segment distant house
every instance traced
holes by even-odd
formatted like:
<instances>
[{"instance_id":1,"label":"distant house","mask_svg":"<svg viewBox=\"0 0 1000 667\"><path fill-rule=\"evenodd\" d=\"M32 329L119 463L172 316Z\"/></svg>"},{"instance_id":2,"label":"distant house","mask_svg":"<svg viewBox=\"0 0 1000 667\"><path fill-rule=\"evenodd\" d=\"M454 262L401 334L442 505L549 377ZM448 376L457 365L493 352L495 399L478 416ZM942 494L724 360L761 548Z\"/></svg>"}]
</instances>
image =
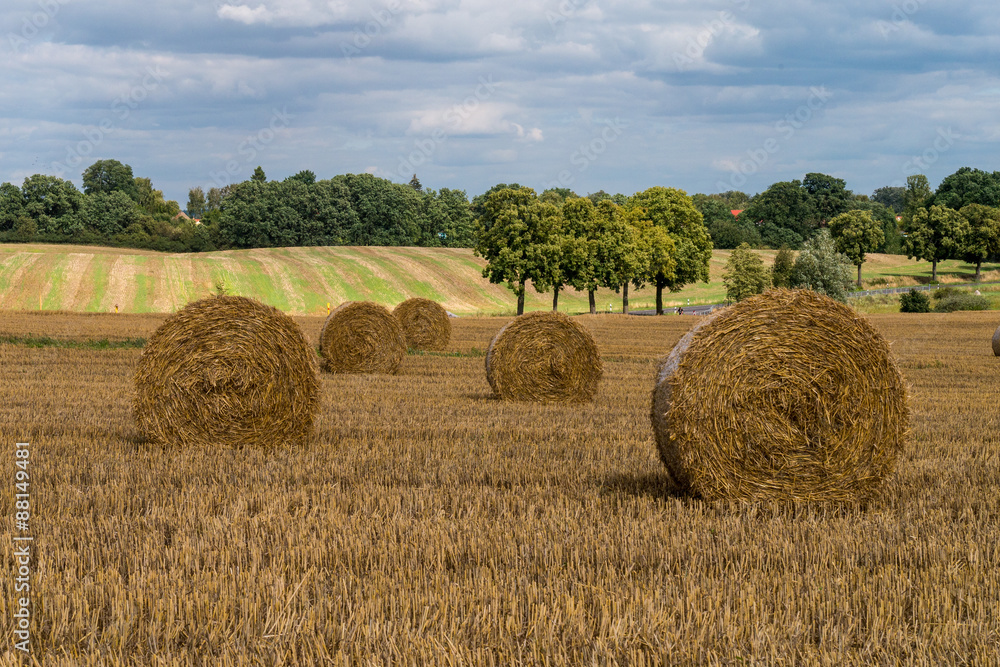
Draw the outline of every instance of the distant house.
<instances>
[{"instance_id":1,"label":"distant house","mask_svg":"<svg viewBox=\"0 0 1000 667\"><path fill-rule=\"evenodd\" d=\"M739 215L742 211L743 210L731 210L731 214L735 217Z\"/></svg>"},{"instance_id":2,"label":"distant house","mask_svg":"<svg viewBox=\"0 0 1000 667\"><path fill-rule=\"evenodd\" d=\"M201 219L193 219L188 216L183 210L176 215L171 219L175 221L178 220L188 220L192 222L196 225L201 225Z\"/></svg>"}]
</instances>

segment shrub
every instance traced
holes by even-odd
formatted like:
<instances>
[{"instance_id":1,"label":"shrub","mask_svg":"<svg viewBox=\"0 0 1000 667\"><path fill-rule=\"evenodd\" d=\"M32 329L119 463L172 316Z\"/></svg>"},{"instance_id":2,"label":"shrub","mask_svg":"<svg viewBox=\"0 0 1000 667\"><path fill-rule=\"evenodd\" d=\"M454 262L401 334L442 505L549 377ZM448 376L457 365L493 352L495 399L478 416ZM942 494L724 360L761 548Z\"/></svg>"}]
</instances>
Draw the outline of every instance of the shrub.
<instances>
[{"instance_id":1,"label":"shrub","mask_svg":"<svg viewBox=\"0 0 1000 667\"><path fill-rule=\"evenodd\" d=\"M900 311L906 313L923 313L930 312L930 299L925 293L912 289L907 293L903 294L900 299Z\"/></svg>"},{"instance_id":2,"label":"shrub","mask_svg":"<svg viewBox=\"0 0 1000 667\"><path fill-rule=\"evenodd\" d=\"M974 311L989 310L989 301L986 297L969 293L959 292L953 295L944 297L940 299L934 308L935 312Z\"/></svg>"},{"instance_id":3,"label":"shrub","mask_svg":"<svg viewBox=\"0 0 1000 667\"><path fill-rule=\"evenodd\" d=\"M961 293L959 290L951 286L947 286L945 287L941 287L933 291L932 296L933 299L938 300L945 298L949 298Z\"/></svg>"}]
</instances>

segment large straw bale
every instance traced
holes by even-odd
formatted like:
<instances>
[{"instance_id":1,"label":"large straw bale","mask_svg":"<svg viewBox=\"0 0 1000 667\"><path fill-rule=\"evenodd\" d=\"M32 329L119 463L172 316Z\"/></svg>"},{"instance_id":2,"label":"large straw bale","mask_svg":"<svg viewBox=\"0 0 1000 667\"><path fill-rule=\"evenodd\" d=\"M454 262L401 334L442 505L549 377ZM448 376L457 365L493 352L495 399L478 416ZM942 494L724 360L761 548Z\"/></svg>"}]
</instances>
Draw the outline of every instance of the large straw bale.
<instances>
[{"instance_id":1,"label":"large straw bale","mask_svg":"<svg viewBox=\"0 0 1000 667\"><path fill-rule=\"evenodd\" d=\"M432 300L414 297L406 300L401 303L393 310L393 314L399 321L403 331L407 346L416 350L439 351L445 349L449 343L451 332L451 323L447 311L440 305Z\"/></svg>"},{"instance_id":2,"label":"large straw bale","mask_svg":"<svg viewBox=\"0 0 1000 667\"><path fill-rule=\"evenodd\" d=\"M253 444L269 446L304 440L310 434L318 402L319 382L315 356L296 321L274 308L245 297L219 296L193 302L165 320L145 345L134 376L135 389L134 414L138 427L150 440L163 444L243 446Z\"/></svg>"},{"instance_id":3,"label":"large straw bale","mask_svg":"<svg viewBox=\"0 0 1000 667\"><path fill-rule=\"evenodd\" d=\"M563 314L539 311L519 316L501 329L491 342L486 359L487 379L494 392L502 399L533 401L589 401L595 396L602 374L602 362L593 337L584 327Z\"/></svg>"},{"instance_id":4,"label":"large straw bale","mask_svg":"<svg viewBox=\"0 0 1000 667\"><path fill-rule=\"evenodd\" d=\"M395 373L406 354L406 344L399 321L383 306L373 302L362 301L342 303L327 317L320 334L321 369L333 373L371 373L390 374Z\"/></svg>"},{"instance_id":5,"label":"large straw bale","mask_svg":"<svg viewBox=\"0 0 1000 667\"><path fill-rule=\"evenodd\" d=\"M992 341L992 348L995 356L1000 356L1000 327L998 327L993 336Z\"/></svg>"},{"instance_id":6,"label":"large straw bale","mask_svg":"<svg viewBox=\"0 0 1000 667\"><path fill-rule=\"evenodd\" d=\"M678 487L705 498L852 501L869 496L892 470L906 438L909 417L905 383L884 339L868 321L843 304L808 290L776 290L746 300L710 315L681 339L661 366L653 394L651 419L660 456Z\"/></svg>"}]
</instances>

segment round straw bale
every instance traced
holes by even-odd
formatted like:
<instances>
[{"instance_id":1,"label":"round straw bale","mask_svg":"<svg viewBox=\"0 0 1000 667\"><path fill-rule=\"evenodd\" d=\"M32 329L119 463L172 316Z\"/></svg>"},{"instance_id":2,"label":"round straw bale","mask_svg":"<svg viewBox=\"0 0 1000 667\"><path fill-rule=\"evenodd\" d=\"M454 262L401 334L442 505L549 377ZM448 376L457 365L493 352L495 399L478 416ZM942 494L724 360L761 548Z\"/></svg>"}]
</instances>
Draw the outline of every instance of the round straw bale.
<instances>
[{"instance_id":1,"label":"round straw bale","mask_svg":"<svg viewBox=\"0 0 1000 667\"><path fill-rule=\"evenodd\" d=\"M1000 356L1000 327L998 327L992 338L992 348L995 356Z\"/></svg>"},{"instance_id":2,"label":"round straw bale","mask_svg":"<svg viewBox=\"0 0 1000 667\"><path fill-rule=\"evenodd\" d=\"M164 444L242 446L252 444L267 446L302 440L310 434L318 402L319 383L315 356L297 323L279 310L246 297L222 296L195 301L166 319L145 345L134 376L135 389L134 413L138 427L149 439Z\"/></svg>"},{"instance_id":3,"label":"round straw bale","mask_svg":"<svg viewBox=\"0 0 1000 667\"><path fill-rule=\"evenodd\" d=\"M909 417L905 384L886 342L869 322L841 303L807 290L775 290L722 309L702 321L680 340L660 367L652 398L652 424L660 456L678 487L705 498L851 501L869 496L893 468L906 438Z\"/></svg>"},{"instance_id":4,"label":"round straw bale","mask_svg":"<svg viewBox=\"0 0 1000 667\"><path fill-rule=\"evenodd\" d=\"M374 373L391 374L396 372L406 353L406 344L399 321L383 306L372 302L364 301L343 303L328 315L320 334L321 369L333 373Z\"/></svg>"},{"instance_id":5,"label":"round straw bale","mask_svg":"<svg viewBox=\"0 0 1000 667\"><path fill-rule=\"evenodd\" d=\"M503 327L492 340L486 358L487 379L494 392L501 398L511 400L546 401L589 401L595 396L602 373L602 362L593 337L584 327L563 314L539 311L521 315Z\"/></svg>"},{"instance_id":6,"label":"round straw bale","mask_svg":"<svg viewBox=\"0 0 1000 667\"><path fill-rule=\"evenodd\" d=\"M398 319L403 330L405 340L408 347L419 350L439 351L446 348L450 339L451 331L451 323L447 311L440 305L432 300L421 298L410 298L397 305L392 314Z\"/></svg>"}]
</instances>

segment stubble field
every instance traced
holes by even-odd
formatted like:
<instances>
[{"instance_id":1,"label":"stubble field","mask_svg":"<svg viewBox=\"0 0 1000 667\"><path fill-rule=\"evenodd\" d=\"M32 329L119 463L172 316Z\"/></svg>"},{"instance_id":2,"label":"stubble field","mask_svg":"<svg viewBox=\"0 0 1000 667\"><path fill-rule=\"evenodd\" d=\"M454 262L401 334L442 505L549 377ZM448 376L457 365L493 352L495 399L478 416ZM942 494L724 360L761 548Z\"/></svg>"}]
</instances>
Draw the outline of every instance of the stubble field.
<instances>
[{"instance_id":1,"label":"stubble field","mask_svg":"<svg viewBox=\"0 0 1000 667\"><path fill-rule=\"evenodd\" d=\"M139 349L80 349L0 344L0 441L4 455L2 584L3 661L13 663L13 558L14 442L31 442L31 527L37 559L32 563L32 656L43 665L308 665L712 664L735 665L998 664L1000 647L1000 362L989 349L997 313L872 316L891 344L911 389L912 437L896 471L878 497L862 506L836 506L708 503L674 493L655 451L648 413L656 363L697 319L690 317L584 316L605 360L605 377L594 403L562 406L494 401L483 373L485 349L507 318L456 319L448 353L408 355L398 376L323 376L316 434L304 447L165 449L141 441L129 413ZM125 340L150 336L163 316L3 313L0 336ZM315 346L323 319L296 317Z\"/></svg>"}]
</instances>

